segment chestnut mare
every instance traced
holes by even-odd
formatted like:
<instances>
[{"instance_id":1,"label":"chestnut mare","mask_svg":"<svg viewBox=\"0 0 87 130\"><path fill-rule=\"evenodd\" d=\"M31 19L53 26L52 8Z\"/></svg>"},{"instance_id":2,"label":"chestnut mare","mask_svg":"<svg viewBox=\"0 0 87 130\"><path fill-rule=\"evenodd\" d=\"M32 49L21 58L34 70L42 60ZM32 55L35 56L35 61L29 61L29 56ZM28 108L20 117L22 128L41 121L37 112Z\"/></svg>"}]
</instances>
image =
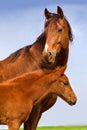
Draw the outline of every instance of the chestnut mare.
<instances>
[{"instance_id":1,"label":"chestnut mare","mask_svg":"<svg viewBox=\"0 0 87 130\"><path fill-rule=\"evenodd\" d=\"M71 87L68 79L66 75L63 74L65 69L65 67L58 67L57 70L51 73L47 74L45 74L43 70L38 70L33 72L29 72L20 76L7 81L0 84L0 124L7 124L9 129L10 130L19 130L21 124L27 120L30 115L32 108L41 102L50 94L54 94L60 97L64 100L71 105L73 105L75 104L77 100L76 96Z\"/></svg>"},{"instance_id":2,"label":"chestnut mare","mask_svg":"<svg viewBox=\"0 0 87 130\"><path fill-rule=\"evenodd\" d=\"M69 23L64 16L62 9L59 6L57 9L57 14L49 12L46 8L44 12L45 14L46 20L43 33L41 34L33 44L25 47L15 52L5 59L1 61L0 62L0 82L7 80L22 74L26 72L29 72L44 68L47 69L54 69L59 66L63 66L67 63L68 57L69 46L69 42L72 41L72 32ZM24 125L24 129L27 130L35 130L40 117L42 113L43 112L50 108L56 102L57 96L54 94L50 94L42 103L38 105L33 107L31 114L29 118Z\"/></svg>"}]
</instances>

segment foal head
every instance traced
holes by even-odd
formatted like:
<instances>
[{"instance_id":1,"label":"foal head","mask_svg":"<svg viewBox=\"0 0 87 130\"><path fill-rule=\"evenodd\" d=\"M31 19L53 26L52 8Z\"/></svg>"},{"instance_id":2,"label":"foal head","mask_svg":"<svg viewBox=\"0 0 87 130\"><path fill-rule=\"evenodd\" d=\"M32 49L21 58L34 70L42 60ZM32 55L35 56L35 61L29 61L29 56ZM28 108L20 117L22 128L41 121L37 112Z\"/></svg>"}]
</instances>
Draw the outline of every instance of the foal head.
<instances>
[{"instance_id":1,"label":"foal head","mask_svg":"<svg viewBox=\"0 0 87 130\"><path fill-rule=\"evenodd\" d=\"M69 104L72 105L76 104L77 99L76 95L73 90L67 77L64 73L63 76L62 74L59 78L59 81L57 83L59 86L59 91L60 89L59 94L59 96L65 101Z\"/></svg>"},{"instance_id":2,"label":"foal head","mask_svg":"<svg viewBox=\"0 0 87 130\"><path fill-rule=\"evenodd\" d=\"M77 98L75 93L72 88L68 78L64 73L66 69L67 65L66 66L58 67L56 71L54 73L50 73L49 76L50 77L47 77L48 82L50 83L49 81L51 81L51 86L49 83L49 85L50 87L48 88L51 88L54 93L56 94L69 104L72 105L76 104Z\"/></svg>"},{"instance_id":3,"label":"foal head","mask_svg":"<svg viewBox=\"0 0 87 130\"><path fill-rule=\"evenodd\" d=\"M71 28L69 24L69 23L64 16L62 9L59 7L57 7L57 14L53 13L50 13L46 8L44 12L45 13L46 21L45 25L45 29L44 31L46 35L46 38L45 47L43 51L43 55L45 59L48 63L55 64L57 62L58 58L57 58L62 49L63 48L67 50L68 51L69 44L70 43L68 42L73 40L72 35Z\"/></svg>"}]
</instances>

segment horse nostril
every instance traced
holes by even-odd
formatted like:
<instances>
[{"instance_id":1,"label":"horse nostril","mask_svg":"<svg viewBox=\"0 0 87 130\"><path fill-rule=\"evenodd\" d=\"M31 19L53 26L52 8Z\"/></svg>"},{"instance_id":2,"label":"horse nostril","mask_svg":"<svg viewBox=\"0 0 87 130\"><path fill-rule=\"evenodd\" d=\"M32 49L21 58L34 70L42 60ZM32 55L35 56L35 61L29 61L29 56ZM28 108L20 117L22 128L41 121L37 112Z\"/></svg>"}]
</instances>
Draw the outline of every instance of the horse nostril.
<instances>
[{"instance_id":1,"label":"horse nostril","mask_svg":"<svg viewBox=\"0 0 87 130\"><path fill-rule=\"evenodd\" d=\"M51 56L51 52L48 52L48 56Z\"/></svg>"},{"instance_id":2,"label":"horse nostril","mask_svg":"<svg viewBox=\"0 0 87 130\"><path fill-rule=\"evenodd\" d=\"M58 44L61 44L61 41L59 41Z\"/></svg>"}]
</instances>

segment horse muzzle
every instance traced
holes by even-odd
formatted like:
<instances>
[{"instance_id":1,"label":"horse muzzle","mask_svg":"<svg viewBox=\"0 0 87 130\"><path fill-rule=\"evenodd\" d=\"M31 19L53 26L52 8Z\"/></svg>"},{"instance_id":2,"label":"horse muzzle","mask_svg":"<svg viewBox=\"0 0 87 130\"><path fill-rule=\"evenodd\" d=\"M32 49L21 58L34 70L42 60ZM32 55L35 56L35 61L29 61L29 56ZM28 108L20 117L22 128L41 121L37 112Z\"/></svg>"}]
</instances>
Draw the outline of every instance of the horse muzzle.
<instances>
[{"instance_id":1,"label":"horse muzzle","mask_svg":"<svg viewBox=\"0 0 87 130\"><path fill-rule=\"evenodd\" d=\"M49 50L47 53L43 53L43 55L46 61L47 62L51 64L54 64L56 59L56 55L57 55L55 51L50 52Z\"/></svg>"}]
</instances>

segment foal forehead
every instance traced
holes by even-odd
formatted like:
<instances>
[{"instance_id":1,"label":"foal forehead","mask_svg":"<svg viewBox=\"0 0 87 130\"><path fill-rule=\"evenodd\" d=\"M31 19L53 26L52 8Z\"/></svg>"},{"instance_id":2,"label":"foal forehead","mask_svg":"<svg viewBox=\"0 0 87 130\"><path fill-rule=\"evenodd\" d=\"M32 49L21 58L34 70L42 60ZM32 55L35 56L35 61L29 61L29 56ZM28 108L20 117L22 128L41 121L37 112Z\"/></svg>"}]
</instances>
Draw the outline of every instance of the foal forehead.
<instances>
[{"instance_id":1,"label":"foal forehead","mask_svg":"<svg viewBox=\"0 0 87 130\"><path fill-rule=\"evenodd\" d=\"M69 81L67 76L64 74L60 76L60 80L65 81Z\"/></svg>"}]
</instances>

